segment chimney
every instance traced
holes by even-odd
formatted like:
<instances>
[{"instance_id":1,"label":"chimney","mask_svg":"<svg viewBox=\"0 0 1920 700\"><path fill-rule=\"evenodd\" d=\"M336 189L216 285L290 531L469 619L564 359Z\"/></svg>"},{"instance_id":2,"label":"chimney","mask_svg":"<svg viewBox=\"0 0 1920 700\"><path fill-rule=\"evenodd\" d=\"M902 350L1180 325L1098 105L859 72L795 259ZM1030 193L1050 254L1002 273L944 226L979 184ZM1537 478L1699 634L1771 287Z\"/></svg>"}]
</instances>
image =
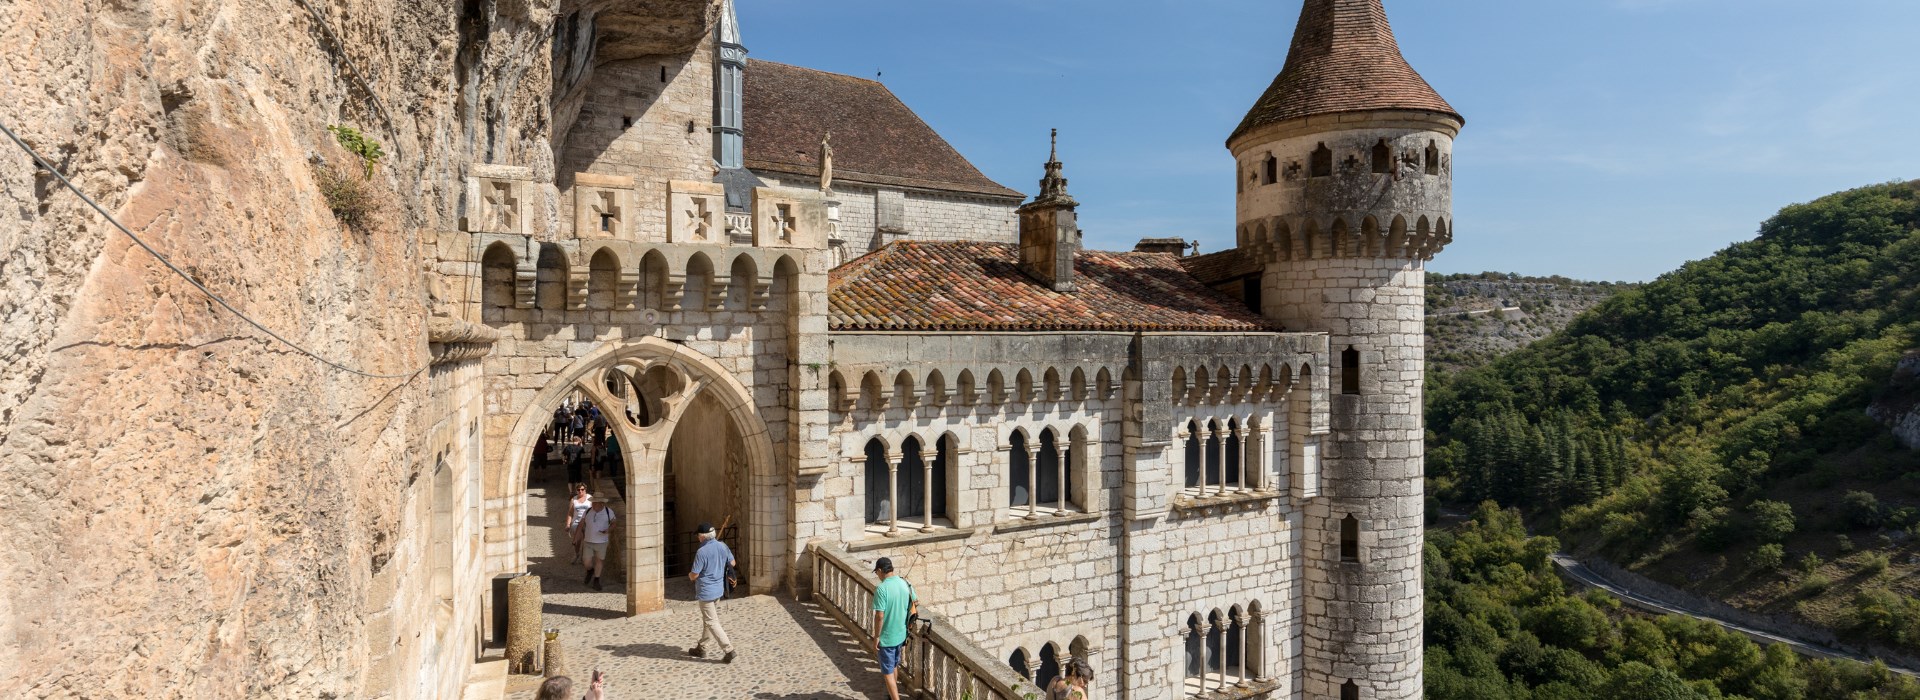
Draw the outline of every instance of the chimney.
<instances>
[{"instance_id":1,"label":"chimney","mask_svg":"<svg viewBox=\"0 0 1920 700\"><path fill-rule=\"evenodd\" d=\"M1174 237L1172 238L1145 238L1140 240L1134 248L1134 252L1151 253L1165 253L1177 256L1185 256L1192 244L1181 238Z\"/></svg>"},{"instance_id":2,"label":"chimney","mask_svg":"<svg viewBox=\"0 0 1920 700\"><path fill-rule=\"evenodd\" d=\"M1018 209L1020 224L1020 266L1024 272L1057 292L1067 292L1075 289L1074 262L1079 246L1079 232L1075 210L1078 204L1067 192L1067 181L1061 174L1063 166L1057 157L1057 128L1052 133L1053 146L1040 185L1040 192L1033 200Z\"/></svg>"}]
</instances>

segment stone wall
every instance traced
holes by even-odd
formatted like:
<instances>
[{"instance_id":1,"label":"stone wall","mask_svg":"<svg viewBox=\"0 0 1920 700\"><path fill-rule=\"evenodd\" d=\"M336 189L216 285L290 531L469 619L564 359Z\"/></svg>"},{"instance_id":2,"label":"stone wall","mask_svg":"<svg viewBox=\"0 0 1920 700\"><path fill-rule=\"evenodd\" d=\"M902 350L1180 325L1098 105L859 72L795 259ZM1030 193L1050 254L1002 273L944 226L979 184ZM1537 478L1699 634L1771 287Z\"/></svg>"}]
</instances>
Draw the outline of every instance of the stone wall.
<instances>
[{"instance_id":1,"label":"stone wall","mask_svg":"<svg viewBox=\"0 0 1920 700\"><path fill-rule=\"evenodd\" d=\"M708 181L716 174L711 158L712 140L714 52L711 36L688 54L619 61L600 66L592 83L585 90L584 104L569 134L555 178L562 207L574 206L574 174L582 172L633 179L633 196L623 230L609 234L596 231L576 231L571 216L563 216L563 234L578 237L609 237L654 242L666 240L668 183L673 180Z\"/></svg>"},{"instance_id":2,"label":"stone wall","mask_svg":"<svg viewBox=\"0 0 1920 700\"><path fill-rule=\"evenodd\" d=\"M1325 337L1312 334L1037 334L842 334L833 335L829 441L838 456L826 475L798 494L800 526L812 523L866 561L889 555L929 604L959 630L1005 663L1019 649L1037 666L1042 648L1051 643L1063 656L1083 647L1101 676L1100 685L1141 699L1182 697L1185 659L1181 633L1190 614L1264 611L1264 635L1254 646L1262 675L1290 689L1301 530L1291 484L1295 433L1288 424L1294 399L1325 410L1325 396L1294 385L1293 373L1325 358ZM880 444L891 467L902 468L909 437L924 445L929 465L940 440L952 440L949 509L928 523L921 517L866 523L868 444ZM1230 494L1209 494L1181 489L1185 452L1173 426L1231 418L1272 428L1249 443L1249 488ZM1081 456L1067 461L1072 483L1097 487L1071 490L1065 512L1053 500L1040 503L1034 518L1011 497L1014 434L1037 436L1050 428ZM1194 384L1172 389L1176 367L1185 375L1228 376L1217 392ZM1135 437L1143 419L1158 438L1156 451L1142 452ZM1143 382L1127 376L1146 376L1156 401L1142 404Z\"/></svg>"},{"instance_id":3,"label":"stone wall","mask_svg":"<svg viewBox=\"0 0 1920 700\"><path fill-rule=\"evenodd\" d=\"M839 227L845 259L850 260L899 239L951 241L981 241L1011 243L1018 240L1018 200L926 191L879 188L836 180L834 199L840 203L841 222ZM759 173L763 180L794 188L818 189L818 178L772 173ZM887 225L898 230L881 231L880 210L882 197L896 200L901 219Z\"/></svg>"}]
</instances>

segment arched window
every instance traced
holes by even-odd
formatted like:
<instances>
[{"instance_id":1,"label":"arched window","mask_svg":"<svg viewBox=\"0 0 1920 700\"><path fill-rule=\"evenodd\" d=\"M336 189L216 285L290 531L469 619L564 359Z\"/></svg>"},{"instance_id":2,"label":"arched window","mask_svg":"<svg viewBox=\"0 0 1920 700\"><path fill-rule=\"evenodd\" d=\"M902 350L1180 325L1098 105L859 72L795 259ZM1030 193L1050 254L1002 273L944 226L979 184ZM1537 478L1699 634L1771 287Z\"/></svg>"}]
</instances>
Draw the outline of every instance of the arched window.
<instances>
[{"instance_id":1,"label":"arched window","mask_svg":"<svg viewBox=\"0 0 1920 700\"><path fill-rule=\"evenodd\" d=\"M1029 465L1028 461L1027 438L1024 433L1015 431L1010 439L1008 484L1009 482L1009 506L1029 506L1030 486L1028 482Z\"/></svg>"},{"instance_id":2,"label":"arched window","mask_svg":"<svg viewBox=\"0 0 1920 700\"><path fill-rule=\"evenodd\" d=\"M1054 431L1050 427L1041 433L1039 439L1038 461L1036 473L1038 501L1044 507L1062 504L1064 470L1059 441Z\"/></svg>"},{"instance_id":3,"label":"arched window","mask_svg":"<svg viewBox=\"0 0 1920 700\"><path fill-rule=\"evenodd\" d=\"M953 471L953 456L956 439L950 434L937 440L933 464L931 470L931 510L929 522L932 522L931 518L947 517L951 523L953 517L948 508L948 491L950 475Z\"/></svg>"},{"instance_id":4,"label":"arched window","mask_svg":"<svg viewBox=\"0 0 1920 700\"><path fill-rule=\"evenodd\" d=\"M1223 434L1222 425L1217 421L1210 421L1207 426L1208 435L1205 450L1205 485L1214 486L1222 483L1221 479L1223 472L1222 448Z\"/></svg>"},{"instance_id":5,"label":"arched window","mask_svg":"<svg viewBox=\"0 0 1920 700\"><path fill-rule=\"evenodd\" d=\"M1204 643L1205 631L1199 617L1196 613L1190 615L1186 624L1185 645L1185 667L1186 689L1188 695L1197 695L1202 692L1204 687L1205 659Z\"/></svg>"},{"instance_id":6,"label":"arched window","mask_svg":"<svg viewBox=\"0 0 1920 700\"><path fill-rule=\"evenodd\" d=\"M1371 169L1374 174L1390 174L1392 170L1392 152L1385 140L1381 138L1371 150Z\"/></svg>"},{"instance_id":7,"label":"arched window","mask_svg":"<svg viewBox=\"0 0 1920 700\"><path fill-rule=\"evenodd\" d=\"M846 383L843 375L837 370L829 373L828 389L829 409L833 412L843 412L847 409L846 394Z\"/></svg>"},{"instance_id":8,"label":"arched window","mask_svg":"<svg viewBox=\"0 0 1920 700\"><path fill-rule=\"evenodd\" d=\"M1341 390L1343 394L1356 395L1360 393L1360 354L1354 347L1350 346L1341 352Z\"/></svg>"},{"instance_id":9,"label":"arched window","mask_svg":"<svg viewBox=\"0 0 1920 700\"><path fill-rule=\"evenodd\" d=\"M1251 602L1247 611L1248 622L1245 655L1246 673L1249 678L1258 679L1268 677L1264 662L1264 652L1266 640L1266 623L1259 601Z\"/></svg>"},{"instance_id":10,"label":"arched window","mask_svg":"<svg viewBox=\"0 0 1920 700\"><path fill-rule=\"evenodd\" d=\"M1320 143L1310 156L1310 173L1312 177L1326 177L1332 175L1333 167L1333 153L1324 143Z\"/></svg>"},{"instance_id":11,"label":"arched window","mask_svg":"<svg viewBox=\"0 0 1920 700\"><path fill-rule=\"evenodd\" d=\"M1340 554L1342 562L1359 562L1359 522L1354 515L1348 514L1340 523Z\"/></svg>"},{"instance_id":12,"label":"arched window","mask_svg":"<svg viewBox=\"0 0 1920 700\"><path fill-rule=\"evenodd\" d=\"M1185 443L1185 487L1190 489L1197 488L1201 485L1202 474L1201 469L1202 436L1198 423L1190 420L1186 428L1187 436Z\"/></svg>"},{"instance_id":13,"label":"arched window","mask_svg":"<svg viewBox=\"0 0 1920 700\"><path fill-rule=\"evenodd\" d=\"M1042 647L1039 654L1040 663L1033 680L1038 687L1043 689L1049 687L1054 679L1060 674L1060 661L1058 652L1054 644L1050 642Z\"/></svg>"},{"instance_id":14,"label":"arched window","mask_svg":"<svg viewBox=\"0 0 1920 700\"><path fill-rule=\"evenodd\" d=\"M540 245L540 251L537 260L537 307L546 310L566 309L568 299L567 288L570 274L568 264L564 253L555 243L545 243Z\"/></svg>"},{"instance_id":15,"label":"arched window","mask_svg":"<svg viewBox=\"0 0 1920 700\"><path fill-rule=\"evenodd\" d=\"M1430 141L1425 150L1424 165L1426 175L1439 175L1440 154L1434 141Z\"/></svg>"},{"instance_id":16,"label":"arched window","mask_svg":"<svg viewBox=\"0 0 1920 700\"><path fill-rule=\"evenodd\" d=\"M1032 680L1032 673L1029 666L1027 654L1024 649L1015 649L1009 657L1009 664L1012 669L1023 678Z\"/></svg>"},{"instance_id":17,"label":"arched window","mask_svg":"<svg viewBox=\"0 0 1920 700\"><path fill-rule=\"evenodd\" d=\"M1353 681L1348 679L1341 687L1341 700L1360 700L1360 695L1358 685Z\"/></svg>"},{"instance_id":18,"label":"arched window","mask_svg":"<svg viewBox=\"0 0 1920 700\"><path fill-rule=\"evenodd\" d=\"M1263 164L1263 184L1273 184L1277 182L1279 178L1278 171L1278 158L1269 153Z\"/></svg>"},{"instance_id":19,"label":"arched window","mask_svg":"<svg viewBox=\"0 0 1920 700\"><path fill-rule=\"evenodd\" d=\"M880 439L869 439L865 447L865 522L869 524L885 523L889 520L892 509L892 501L890 500L891 478L886 447Z\"/></svg>"},{"instance_id":20,"label":"arched window","mask_svg":"<svg viewBox=\"0 0 1920 700\"><path fill-rule=\"evenodd\" d=\"M924 526L928 496L926 491L930 484L919 438L910 436L901 445L901 462L896 473L898 492L898 519L918 519Z\"/></svg>"},{"instance_id":21,"label":"arched window","mask_svg":"<svg viewBox=\"0 0 1920 700\"><path fill-rule=\"evenodd\" d=\"M497 242L488 247L482 258L483 292L484 307L487 311L485 319L490 322L504 322L504 314L492 310L514 307L516 303L516 262L513 252L506 244Z\"/></svg>"},{"instance_id":22,"label":"arched window","mask_svg":"<svg viewBox=\"0 0 1920 700\"><path fill-rule=\"evenodd\" d=\"M1091 664L1090 651L1090 644L1084 636L1076 636L1069 644L1068 650L1071 658L1077 660Z\"/></svg>"},{"instance_id":23,"label":"arched window","mask_svg":"<svg viewBox=\"0 0 1920 700\"><path fill-rule=\"evenodd\" d=\"M1224 637L1227 624L1221 612L1215 609L1207 618L1208 626L1206 640L1207 664L1207 673L1212 674L1222 674L1224 667Z\"/></svg>"},{"instance_id":24,"label":"arched window","mask_svg":"<svg viewBox=\"0 0 1920 700\"><path fill-rule=\"evenodd\" d=\"M1237 605L1229 611L1229 624L1225 637L1225 661L1224 670L1227 677L1236 681L1248 678L1244 663L1244 645L1246 638L1245 615Z\"/></svg>"},{"instance_id":25,"label":"arched window","mask_svg":"<svg viewBox=\"0 0 1920 700\"><path fill-rule=\"evenodd\" d=\"M1223 484L1232 484L1237 487L1244 486L1241 461L1243 437L1245 433L1245 427L1235 418L1229 420L1225 440L1225 446Z\"/></svg>"}]
</instances>

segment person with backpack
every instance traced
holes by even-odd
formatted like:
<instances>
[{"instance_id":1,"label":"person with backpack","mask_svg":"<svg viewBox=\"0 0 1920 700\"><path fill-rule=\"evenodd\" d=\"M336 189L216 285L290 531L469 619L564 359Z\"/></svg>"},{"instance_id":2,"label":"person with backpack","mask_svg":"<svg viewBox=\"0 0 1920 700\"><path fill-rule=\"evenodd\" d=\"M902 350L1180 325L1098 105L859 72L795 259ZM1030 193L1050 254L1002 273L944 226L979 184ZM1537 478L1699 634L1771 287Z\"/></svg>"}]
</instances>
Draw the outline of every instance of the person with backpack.
<instances>
[{"instance_id":1,"label":"person with backpack","mask_svg":"<svg viewBox=\"0 0 1920 700\"><path fill-rule=\"evenodd\" d=\"M917 615L918 598L904 578L894 574L894 565L889 557L881 557L876 562L874 572L881 580L873 596L873 625L874 635L869 647L876 651L890 699L899 700L896 672L900 664L903 647L907 638L909 620Z\"/></svg>"},{"instance_id":2,"label":"person with backpack","mask_svg":"<svg viewBox=\"0 0 1920 700\"><path fill-rule=\"evenodd\" d=\"M696 553L689 578L695 582L695 594L702 623L702 634L698 643L687 650L688 656L704 659L707 642L710 637L724 653L722 663L732 663L736 657L736 652L720 622L718 602L726 595L728 569L737 566L734 556L726 544L718 539L718 534L710 523L702 522L696 530L701 543Z\"/></svg>"}]
</instances>

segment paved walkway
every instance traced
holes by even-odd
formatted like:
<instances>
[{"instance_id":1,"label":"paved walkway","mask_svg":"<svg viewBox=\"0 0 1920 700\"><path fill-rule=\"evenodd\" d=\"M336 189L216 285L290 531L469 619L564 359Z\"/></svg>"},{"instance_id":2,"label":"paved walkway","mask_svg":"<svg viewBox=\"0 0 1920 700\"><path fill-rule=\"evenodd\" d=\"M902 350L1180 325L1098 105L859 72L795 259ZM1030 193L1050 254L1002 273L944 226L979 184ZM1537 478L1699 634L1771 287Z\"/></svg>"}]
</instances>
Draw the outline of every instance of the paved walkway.
<instances>
[{"instance_id":1,"label":"paved walkway","mask_svg":"<svg viewBox=\"0 0 1920 700\"><path fill-rule=\"evenodd\" d=\"M569 562L571 549L562 529L566 505L562 470L535 473L529 493L529 561L532 572L541 576L544 591L543 625L560 629L573 679L584 682L596 668L607 674L613 700L862 700L886 698L877 663L818 605L765 594L722 602L722 620L739 654L733 664L720 664L717 651L710 659L691 659L684 651L699 640L699 615L692 597L692 584L683 577L668 580L666 611L636 618L625 618L624 577L613 571L603 572L604 591L594 591L582 583L582 568ZM522 690L508 695L509 700L533 700L529 679L519 678L509 685Z\"/></svg>"}]
</instances>

